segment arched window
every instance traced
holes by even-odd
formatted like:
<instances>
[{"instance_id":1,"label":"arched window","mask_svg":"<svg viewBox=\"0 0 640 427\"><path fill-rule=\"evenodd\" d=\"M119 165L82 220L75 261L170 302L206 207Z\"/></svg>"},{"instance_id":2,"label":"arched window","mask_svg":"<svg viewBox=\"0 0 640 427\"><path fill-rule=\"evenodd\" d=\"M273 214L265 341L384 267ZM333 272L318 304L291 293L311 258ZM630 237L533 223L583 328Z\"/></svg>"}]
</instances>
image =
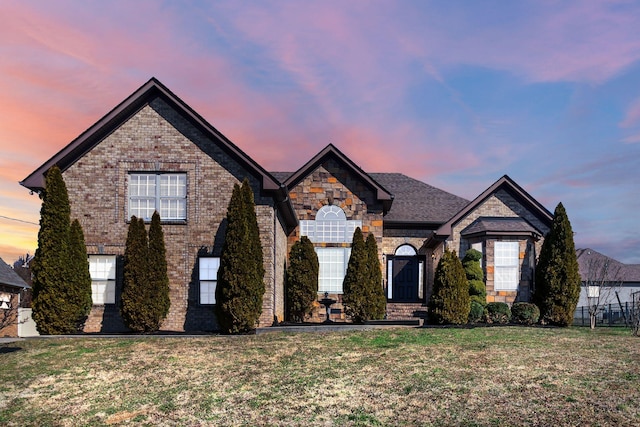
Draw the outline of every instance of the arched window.
<instances>
[{"instance_id":1,"label":"arched window","mask_svg":"<svg viewBox=\"0 0 640 427\"><path fill-rule=\"evenodd\" d=\"M339 294L343 293L342 285L351 252L351 248L346 245L352 242L354 232L357 227L362 227L362 220L347 220L346 214L339 206L331 205L326 205L319 209L314 220L300 220L300 234L307 237L316 245L315 249L319 259L319 293L328 292L334 294Z\"/></svg>"},{"instance_id":2,"label":"arched window","mask_svg":"<svg viewBox=\"0 0 640 427\"><path fill-rule=\"evenodd\" d=\"M395 254L395 255L400 256L413 256L417 255L417 253L414 247L408 244L403 244L396 249Z\"/></svg>"}]
</instances>

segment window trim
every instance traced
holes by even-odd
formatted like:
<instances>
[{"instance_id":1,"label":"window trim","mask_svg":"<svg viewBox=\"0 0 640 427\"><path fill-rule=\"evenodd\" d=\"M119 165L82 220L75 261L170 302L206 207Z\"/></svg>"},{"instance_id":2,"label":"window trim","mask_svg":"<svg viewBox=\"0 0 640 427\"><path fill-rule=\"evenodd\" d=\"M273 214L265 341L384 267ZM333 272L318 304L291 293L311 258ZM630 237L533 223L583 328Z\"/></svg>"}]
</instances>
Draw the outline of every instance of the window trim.
<instances>
[{"instance_id":1,"label":"window trim","mask_svg":"<svg viewBox=\"0 0 640 427\"><path fill-rule=\"evenodd\" d=\"M88 256L89 270L91 278L91 291L92 305L97 306L103 306L116 304L116 291L117 269L117 255L90 254ZM109 275L106 277L94 277L94 272L91 261L93 259L98 259L103 258L112 260L112 266L109 271ZM103 296L100 299L94 296L99 294L98 287L100 286L104 286Z\"/></svg>"},{"instance_id":2,"label":"window trim","mask_svg":"<svg viewBox=\"0 0 640 427\"><path fill-rule=\"evenodd\" d=\"M139 218L142 216L136 215L132 212L132 201L137 200L145 200L149 201L153 200L153 211L150 212L152 216L154 210L160 214L162 223L175 224L182 224L186 223L188 215L187 191L188 187L188 177L186 172L176 171L129 171L127 178L127 224L133 215ZM155 195L151 196L131 195L132 186L132 177L136 176L138 177L147 175L155 177L155 181L154 185ZM161 194L163 185L162 181L162 177L172 177L170 176L180 177L184 177L184 196L174 196L170 195L164 196ZM163 201L183 201L183 216L177 217L169 217L163 216L162 209L162 205ZM147 217L141 218L147 223L151 221L151 216ZM149 211L148 207L144 210Z\"/></svg>"},{"instance_id":3,"label":"window trim","mask_svg":"<svg viewBox=\"0 0 640 427\"><path fill-rule=\"evenodd\" d=\"M215 295L218 281L218 274L220 266L220 257L208 256L202 256L198 258L198 304L205 306L212 306L216 304L216 299ZM217 266L215 266L215 270L211 268L203 269L207 263L202 262L205 260L217 260ZM207 293L209 296L206 302L203 302L203 285L214 288ZM212 271L215 271L215 280L211 277L213 276ZM206 272L210 274L204 274L206 276L203 280L203 273ZM212 302L210 302L212 298Z\"/></svg>"}]
</instances>

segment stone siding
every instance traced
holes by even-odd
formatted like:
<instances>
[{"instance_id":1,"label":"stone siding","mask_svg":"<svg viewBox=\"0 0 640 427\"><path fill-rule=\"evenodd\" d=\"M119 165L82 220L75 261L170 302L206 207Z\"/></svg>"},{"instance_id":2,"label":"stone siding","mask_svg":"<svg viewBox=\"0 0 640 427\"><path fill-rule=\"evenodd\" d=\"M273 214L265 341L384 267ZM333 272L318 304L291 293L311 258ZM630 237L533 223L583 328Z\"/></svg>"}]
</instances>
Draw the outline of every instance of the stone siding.
<instances>
[{"instance_id":1,"label":"stone siding","mask_svg":"<svg viewBox=\"0 0 640 427\"><path fill-rule=\"evenodd\" d=\"M160 99L156 99L142 109L78 160L63 173L70 197L72 218L78 218L83 226L88 254L123 255L128 227L128 173L133 172L174 172L185 173L187 177L187 220L181 223L163 223L167 255L171 308L161 328L166 331L211 330L217 327L212 306L201 306L198 301L197 261L199 251L219 257L224 237L223 222L234 184L239 183L246 177L250 180L256 199L258 220L264 252L266 293L273 292L274 283L273 228L274 208L272 198L259 196L260 183L245 168ZM121 328L121 321L113 305L94 307L85 328L88 333ZM260 325L268 317L272 320L272 313L267 306Z\"/></svg>"},{"instance_id":2,"label":"stone siding","mask_svg":"<svg viewBox=\"0 0 640 427\"><path fill-rule=\"evenodd\" d=\"M344 211L348 220L362 220L362 229L365 240L369 233L373 233L377 240L379 258L382 266L383 242L383 208L381 203L377 201L375 192L364 182L337 161L333 159L328 159L320 165L294 187L289 189L289 195L299 220L314 220L319 209L326 205L336 205ZM341 303L343 295L330 293L330 297L339 301L332 306L332 320L345 321L344 308ZM324 307L316 303L311 317L307 321L324 321L326 316ZM300 237L300 228L298 227L288 236L287 254L292 246ZM329 247L350 247L350 244L341 244L321 243L314 246Z\"/></svg>"}]
</instances>

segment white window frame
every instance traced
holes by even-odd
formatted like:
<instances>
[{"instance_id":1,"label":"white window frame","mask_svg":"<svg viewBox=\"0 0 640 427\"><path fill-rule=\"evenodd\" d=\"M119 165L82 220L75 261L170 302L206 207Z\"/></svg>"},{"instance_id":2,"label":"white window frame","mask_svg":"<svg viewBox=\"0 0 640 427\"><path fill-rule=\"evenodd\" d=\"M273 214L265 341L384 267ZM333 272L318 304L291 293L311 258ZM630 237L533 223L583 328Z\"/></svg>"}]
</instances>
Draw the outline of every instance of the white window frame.
<instances>
[{"instance_id":1,"label":"white window frame","mask_svg":"<svg viewBox=\"0 0 640 427\"><path fill-rule=\"evenodd\" d=\"M300 220L300 230L301 236L307 236L312 243L352 243L353 235L357 227L362 228L362 220L347 220L346 215L340 207L335 205L326 205L318 210L315 220Z\"/></svg>"},{"instance_id":2,"label":"white window frame","mask_svg":"<svg viewBox=\"0 0 640 427\"><path fill-rule=\"evenodd\" d=\"M115 292L117 260L115 255L89 255L89 269L92 281L91 287L92 289L92 305L98 305L115 304Z\"/></svg>"},{"instance_id":3,"label":"white window frame","mask_svg":"<svg viewBox=\"0 0 640 427\"><path fill-rule=\"evenodd\" d=\"M0 292L0 309L3 309L8 310L12 308L11 305L11 301L12 297L11 293L5 292Z\"/></svg>"},{"instance_id":4,"label":"white window frame","mask_svg":"<svg viewBox=\"0 0 640 427\"><path fill-rule=\"evenodd\" d=\"M199 301L200 305L215 305L216 301L215 297L217 284L217 277L220 265L220 257L199 257Z\"/></svg>"},{"instance_id":5,"label":"white window frame","mask_svg":"<svg viewBox=\"0 0 640 427\"><path fill-rule=\"evenodd\" d=\"M135 216L146 221L150 221L154 211L158 211L162 221L184 221L187 217L187 173L169 173L147 172L145 173L129 173L128 192L128 218Z\"/></svg>"},{"instance_id":6,"label":"white window frame","mask_svg":"<svg viewBox=\"0 0 640 427\"><path fill-rule=\"evenodd\" d=\"M519 242L515 241L496 241L494 248L494 290L499 291L517 291L519 284L519 266L520 262L519 251Z\"/></svg>"},{"instance_id":7,"label":"white window frame","mask_svg":"<svg viewBox=\"0 0 640 427\"><path fill-rule=\"evenodd\" d=\"M318 293L323 294L327 292L330 294L343 294L343 283L346 273L351 252L351 248L339 247L316 247L315 249L319 262L318 289Z\"/></svg>"}]
</instances>

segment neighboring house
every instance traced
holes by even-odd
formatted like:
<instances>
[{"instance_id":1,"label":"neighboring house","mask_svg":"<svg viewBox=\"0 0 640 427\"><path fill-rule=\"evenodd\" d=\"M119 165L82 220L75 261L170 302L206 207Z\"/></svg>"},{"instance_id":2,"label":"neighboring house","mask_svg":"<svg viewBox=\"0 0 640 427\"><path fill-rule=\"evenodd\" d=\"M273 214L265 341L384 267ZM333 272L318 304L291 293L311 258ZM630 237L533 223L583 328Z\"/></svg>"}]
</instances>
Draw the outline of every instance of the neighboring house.
<instances>
[{"instance_id":1,"label":"neighboring house","mask_svg":"<svg viewBox=\"0 0 640 427\"><path fill-rule=\"evenodd\" d=\"M20 298L21 292L29 287L18 275L15 271L0 258L0 337L18 337L18 320L19 322L18 310L20 303Z\"/></svg>"},{"instance_id":2,"label":"neighboring house","mask_svg":"<svg viewBox=\"0 0 640 427\"><path fill-rule=\"evenodd\" d=\"M578 303L578 307L588 306L587 289L588 282L602 283L600 291L600 305L604 306L612 303L617 311L619 297L620 304L630 303L634 300L632 294L640 292L640 264L625 264L589 248L576 250L577 257L582 284L580 298Z\"/></svg>"},{"instance_id":3,"label":"neighboring house","mask_svg":"<svg viewBox=\"0 0 640 427\"><path fill-rule=\"evenodd\" d=\"M342 284L350 252L352 234L356 227L376 236L388 302L387 317L399 319L423 314L432 288L434 269L446 246L462 256L470 246L482 251L489 301L529 300L533 284L533 271L543 238L551 226L552 214L507 176L501 178L471 202L399 173L367 173L331 143L295 172L267 172L157 80L152 79L20 183L36 193L43 190L45 173L52 165L60 166L68 189L72 216L82 221L93 282L94 307L84 331L114 331L124 329L117 310L122 283L122 258L129 219L133 215L149 220L154 210L158 210L163 221L169 270L171 307L162 330L214 330L218 326L212 313L220 252L224 238L226 211L233 185L248 177L253 188L264 255L266 289L260 327L285 319L284 276L289 248L302 235L308 236L315 246L320 262L319 296L326 292L339 301L333 308L333 318L344 319L341 303ZM311 319L324 320L323 310L317 309Z\"/></svg>"}]
</instances>

